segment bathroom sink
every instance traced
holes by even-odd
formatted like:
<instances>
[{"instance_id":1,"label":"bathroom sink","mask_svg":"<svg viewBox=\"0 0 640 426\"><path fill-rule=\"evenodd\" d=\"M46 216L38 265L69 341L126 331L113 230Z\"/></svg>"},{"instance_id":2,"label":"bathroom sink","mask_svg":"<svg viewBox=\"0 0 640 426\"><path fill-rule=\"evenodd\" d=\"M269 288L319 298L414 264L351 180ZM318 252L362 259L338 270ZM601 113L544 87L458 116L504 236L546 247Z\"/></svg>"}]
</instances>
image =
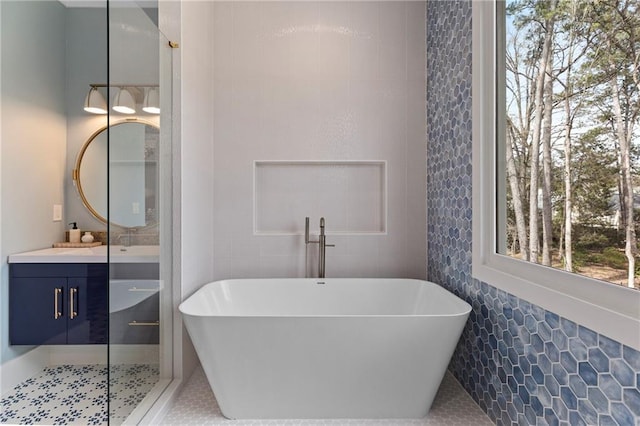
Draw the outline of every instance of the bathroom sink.
<instances>
[{"instance_id":1,"label":"bathroom sink","mask_svg":"<svg viewBox=\"0 0 640 426\"><path fill-rule=\"evenodd\" d=\"M159 262L159 246L108 246L104 245L90 248L49 248L27 252L11 255L7 258L9 263L103 263L107 262L107 249L109 249L109 261L113 263L155 263Z\"/></svg>"}]
</instances>

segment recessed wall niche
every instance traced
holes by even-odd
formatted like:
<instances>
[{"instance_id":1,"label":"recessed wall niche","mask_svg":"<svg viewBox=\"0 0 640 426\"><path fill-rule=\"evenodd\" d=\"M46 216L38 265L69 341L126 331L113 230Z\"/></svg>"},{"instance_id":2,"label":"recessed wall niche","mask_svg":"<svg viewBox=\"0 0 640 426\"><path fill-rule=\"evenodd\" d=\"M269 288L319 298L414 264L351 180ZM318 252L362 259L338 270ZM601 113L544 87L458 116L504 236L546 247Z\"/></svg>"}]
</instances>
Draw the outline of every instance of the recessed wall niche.
<instances>
[{"instance_id":1,"label":"recessed wall niche","mask_svg":"<svg viewBox=\"0 0 640 426\"><path fill-rule=\"evenodd\" d=\"M254 161L254 235L304 235L304 217L310 217L311 233L318 233L319 217L324 217L327 223L326 230L327 234L386 234L387 190L386 161Z\"/></svg>"}]
</instances>

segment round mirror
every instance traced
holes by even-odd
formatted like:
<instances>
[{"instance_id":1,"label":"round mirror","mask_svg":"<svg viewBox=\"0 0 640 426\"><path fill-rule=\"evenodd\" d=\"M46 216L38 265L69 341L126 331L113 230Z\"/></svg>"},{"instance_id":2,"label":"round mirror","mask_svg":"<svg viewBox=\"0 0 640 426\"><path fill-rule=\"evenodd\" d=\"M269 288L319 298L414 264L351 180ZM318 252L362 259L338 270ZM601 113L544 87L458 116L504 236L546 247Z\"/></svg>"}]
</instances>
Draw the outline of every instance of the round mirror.
<instances>
[{"instance_id":1,"label":"round mirror","mask_svg":"<svg viewBox=\"0 0 640 426\"><path fill-rule=\"evenodd\" d=\"M73 177L80 196L87 209L98 219L106 223L108 217L111 224L128 228L150 226L156 224L158 219L158 171L159 129L155 124L138 120L126 120L100 129L90 137L79 152ZM108 212L107 205L108 196L110 201Z\"/></svg>"}]
</instances>

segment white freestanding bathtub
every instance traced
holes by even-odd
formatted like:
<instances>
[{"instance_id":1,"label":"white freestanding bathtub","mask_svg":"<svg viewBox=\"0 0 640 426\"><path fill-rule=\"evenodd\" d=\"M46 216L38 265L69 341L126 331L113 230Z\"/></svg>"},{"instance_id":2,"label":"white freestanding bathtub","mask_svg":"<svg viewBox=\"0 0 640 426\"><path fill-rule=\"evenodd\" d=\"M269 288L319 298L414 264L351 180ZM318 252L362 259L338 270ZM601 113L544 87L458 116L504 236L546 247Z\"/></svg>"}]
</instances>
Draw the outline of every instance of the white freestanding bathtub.
<instances>
[{"instance_id":1,"label":"white freestanding bathtub","mask_svg":"<svg viewBox=\"0 0 640 426\"><path fill-rule=\"evenodd\" d=\"M223 415L229 418L249 419L268 418L421 418L427 415L471 308L467 303L435 284L424 281L404 279L329 279L274 279L228 280L206 284L180 305L186 326Z\"/></svg>"}]
</instances>

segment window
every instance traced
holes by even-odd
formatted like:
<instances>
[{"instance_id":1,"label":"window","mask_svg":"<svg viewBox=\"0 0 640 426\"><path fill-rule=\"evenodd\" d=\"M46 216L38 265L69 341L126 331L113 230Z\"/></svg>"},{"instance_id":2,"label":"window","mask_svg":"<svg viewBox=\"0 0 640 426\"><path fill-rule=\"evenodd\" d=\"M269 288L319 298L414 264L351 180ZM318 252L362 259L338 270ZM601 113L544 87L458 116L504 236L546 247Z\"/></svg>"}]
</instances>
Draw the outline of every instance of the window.
<instances>
[{"instance_id":1,"label":"window","mask_svg":"<svg viewBox=\"0 0 640 426\"><path fill-rule=\"evenodd\" d=\"M638 103L638 86L632 84L638 73L623 65L622 55L614 54L617 63L602 57L602 50L587 52L596 40L601 47L608 34L597 35L586 26L589 11L581 10L580 26L573 24L570 8L554 14L525 7L537 2L473 2L473 72L474 180L473 197L474 223L473 272L475 277L638 349L640 345L640 291L627 287L628 283L637 288L632 256L631 280L627 280L627 263L620 269L621 259L627 260L623 250L628 232L617 234L613 225L625 224L625 212L615 202L618 187L631 200L630 229L634 228L633 201L633 146L627 148L629 175L619 172L626 153L619 151L621 137L628 145L638 145L638 132L633 130L640 114L629 109ZM600 280L603 260L617 261L618 285ZM612 102L615 89L621 102ZM577 1L574 8L592 4ZM545 7L554 7L555 1L544 2ZM573 204L564 203L567 192ZM532 169L540 175L531 179ZM547 34L555 26L556 34ZM530 158L539 158L537 166ZM608 2L597 2L598 8ZM593 16L604 13L598 9Z\"/></svg>"}]
</instances>

